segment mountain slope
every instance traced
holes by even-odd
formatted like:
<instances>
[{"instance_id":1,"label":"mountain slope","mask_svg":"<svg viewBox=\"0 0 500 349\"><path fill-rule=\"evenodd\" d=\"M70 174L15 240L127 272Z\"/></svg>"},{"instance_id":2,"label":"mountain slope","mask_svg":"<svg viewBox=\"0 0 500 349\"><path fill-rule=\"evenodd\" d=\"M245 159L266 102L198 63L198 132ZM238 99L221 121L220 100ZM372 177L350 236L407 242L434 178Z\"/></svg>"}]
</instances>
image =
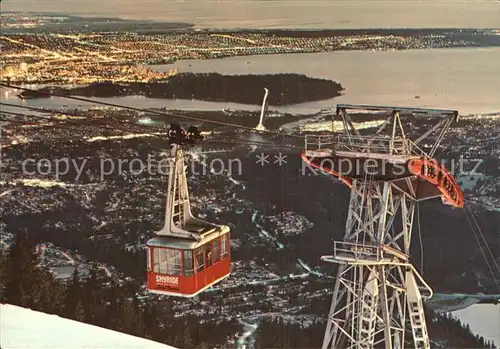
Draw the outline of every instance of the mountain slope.
<instances>
[{"instance_id":1,"label":"mountain slope","mask_svg":"<svg viewBox=\"0 0 500 349\"><path fill-rule=\"evenodd\" d=\"M23 348L51 348L55 349L98 348L104 349L111 348L136 349L176 349L164 344L125 334L99 327L20 307L7 304L1 304L0 313L0 333L0 347L4 349Z\"/></svg>"}]
</instances>

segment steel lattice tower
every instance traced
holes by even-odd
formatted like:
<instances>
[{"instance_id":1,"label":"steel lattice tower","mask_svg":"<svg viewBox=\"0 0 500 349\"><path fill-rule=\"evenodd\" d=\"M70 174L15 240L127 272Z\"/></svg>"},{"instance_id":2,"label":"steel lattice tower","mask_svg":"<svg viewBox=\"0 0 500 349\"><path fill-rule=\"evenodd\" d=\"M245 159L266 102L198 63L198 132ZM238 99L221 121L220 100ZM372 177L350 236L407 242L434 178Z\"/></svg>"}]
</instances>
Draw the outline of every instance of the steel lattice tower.
<instances>
[{"instance_id":1,"label":"steel lattice tower","mask_svg":"<svg viewBox=\"0 0 500 349\"><path fill-rule=\"evenodd\" d=\"M351 105L339 105L336 110L343 124L344 134L307 140L302 158L310 166L335 176L351 188L349 208L343 241L334 241L334 252L332 256L323 256L321 260L339 264L327 325L322 348L390 349L415 348L429 349L430 345L424 313L421 289L426 290L426 297L432 297L432 291L410 261L410 248L416 202L441 196L444 203L463 208L463 194L450 173L432 158L452 122L458 120L458 111ZM374 135L363 135L357 129L348 113L349 109L390 114ZM410 140L403 129L402 115L409 115L413 118L440 117L438 123L414 141ZM428 154L417 145L434 135L433 144Z\"/></svg>"}]
</instances>

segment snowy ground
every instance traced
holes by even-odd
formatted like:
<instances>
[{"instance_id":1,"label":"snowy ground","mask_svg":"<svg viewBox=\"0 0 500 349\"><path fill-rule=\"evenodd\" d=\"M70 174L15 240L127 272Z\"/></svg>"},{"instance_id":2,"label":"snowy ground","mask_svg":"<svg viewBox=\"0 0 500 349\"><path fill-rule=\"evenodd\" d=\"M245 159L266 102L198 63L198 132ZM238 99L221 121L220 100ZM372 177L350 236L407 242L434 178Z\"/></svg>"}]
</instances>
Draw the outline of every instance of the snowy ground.
<instances>
[{"instance_id":1,"label":"snowy ground","mask_svg":"<svg viewBox=\"0 0 500 349\"><path fill-rule=\"evenodd\" d=\"M80 348L103 348L152 349L175 349L174 347L141 338L63 318L7 304L1 304L0 331L0 347L4 349L35 348L67 349Z\"/></svg>"},{"instance_id":2,"label":"snowy ground","mask_svg":"<svg viewBox=\"0 0 500 349\"><path fill-rule=\"evenodd\" d=\"M473 332L483 337L488 340L492 340L497 347L500 347L500 304L476 304L470 307L457 311L451 313L460 320L464 324L468 324Z\"/></svg>"}]
</instances>

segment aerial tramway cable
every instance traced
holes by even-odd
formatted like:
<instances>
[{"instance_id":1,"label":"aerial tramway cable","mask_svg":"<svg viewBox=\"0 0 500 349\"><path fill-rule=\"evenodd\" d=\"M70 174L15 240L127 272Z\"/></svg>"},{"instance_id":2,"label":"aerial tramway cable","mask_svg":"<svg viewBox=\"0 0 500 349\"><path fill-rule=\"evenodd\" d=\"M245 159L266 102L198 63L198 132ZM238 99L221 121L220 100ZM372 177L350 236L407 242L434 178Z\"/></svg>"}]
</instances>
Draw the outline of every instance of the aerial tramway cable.
<instances>
[{"instance_id":1,"label":"aerial tramway cable","mask_svg":"<svg viewBox=\"0 0 500 349\"><path fill-rule=\"evenodd\" d=\"M302 149L299 147L295 147L283 145L278 145L270 143L261 142L255 141L250 141L240 142L227 140L207 139L203 142L226 144L246 146L256 146L268 149ZM38 124L23 121L0 118L0 122L9 122L18 124L22 125L33 126ZM63 125L55 124L50 127L69 129L75 129L68 125ZM63 120L47 118L39 118L48 121L55 121L61 123L70 121L68 120ZM84 125L98 128L105 125L97 125L81 124L76 122L73 124L80 126ZM33 117L38 118L38 115L29 115L19 114L20 115L24 117ZM168 133L166 132L158 132L157 136L165 135ZM141 133L134 131L128 132L140 135ZM8 113L11 114L17 114L19 113ZM5 112L1 111L0 114Z\"/></svg>"},{"instance_id":2,"label":"aerial tramway cable","mask_svg":"<svg viewBox=\"0 0 500 349\"><path fill-rule=\"evenodd\" d=\"M479 239L474 228L471 223L471 221L468 215L466 210L465 209L464 213L472 232L475 239L483 256L483 257L495 284L499 291L500 291L500 284L495 275L495 272L489 262L485 252ZM485 242L488 247L488 244L485 240Z\"/></svg>"},{"instance_id":3,"label":"aerial tramway cable","mask_svg":"<svg viewBox=\"0 0 500 349\"><path fill-rule=\"evenodd\" d=\"M487 250L494 266L495 266L496 271L500 273L500 268L493 254L488 242L485 237L474 216L474 214L470 208L466 206L466 210L468 210L469 214L470 215L467 215L467 211L465 211L466 217L473 232L475 232L475 230L472 224L470 223L473 221L478 231L478 234L481 238L482 242L484 242L485 247ZM478 245L480 242L478 238L478 240Z\"/></svg>"},{"instance_id":4,"label":"aerial tramway cable","mask_svg":"<svg viewBox=\"0 0 500 349\"><path fill-rule=\"evenodd\" d=\"M420 272L422 273L422 277L424 273L424 260L423 243L421 230L420 211L419 203L418 200L416 204L417 208L417 224L419 237L420 249Z\"/></svg>"},{"instance_id":5,"label":"aerial tramway cable","mask_svg":"<svg viewBox=\"0 0 500 349\"><path fill-rule=\"evenodd\" d=\"M200 122L213 124L256 132L266 134L275 135L283 137L288 137L304 139L306 137L294 134L289 134L266 130L257 130L252 127L213 120L179 114L170 113L127 106L113 103L98 101L91 99L61 94L45 91L36 90L14 85L6 84L0 82L0 86L28 92L35 92L50 96L64 98L86 102L107 106L137 111L140 112L145 112L158 115L166 116Z\"/></svg>"},{"instance_id":6,"label":"aerial tramway cable","mask_svg":"<svg viewBox=\"0 0 500 349\"><path fill-rule=\"evenodd\" d=\"M488 243L485 237L483 232L479 226L476 219L474 214L468 205L466 208L469 212L472 219L475 224L480 235L485 244L486 247L492 259L492 261L495 266L496 270L500 273L500 267L496 260Z\"/></svg>"},{"instance_id":7,"label":"aerial tramway cable","mask_svg":"<svg viewBox=\"0 0 500 349\"><path fill-rule=\"evenodd\" d=\"M1 111L0 113L8 115L30 118L34 118L42 120L60 123L64 123L64 122L80 126L84 125L87 126L99 128L104 128L110 130L117 131L117 129L109 125L101 124L96 124L82 123L77 120L60 119L30 114L25 114L6 111ZM264 142L248 140L242 142L226 140L206 139L205 142L252 146L253 145L268 148L295 149L302 149L302 147L286 145L280 145ZM33 107L21 106L0 102L0 105L4 105L43 112L51 114L62 114L84 118L82 121L103 121L100 119L95 119L88 116L75 113L65 113L53 110L47 110ZM159 132L158 137L163 133L166 135L166 129L157 127L150 125L143 125L127 122L120 122L122 123L132 125L130 126L144 127L151 131L153 130L160 131L165 130L164 132ZM1 121L29 125L33 125L33 123L26 123L17 120L3 119ZM60 125L52 125L55 127L71 129L71 127ZM142 134L138 131L128 130L127 133ZM121 120L113 120L119 122Z\"/></svg>"},{"instance_id":8,"label":"aerial tramway cable","mask_svg":"<svg viewBox=\"0 0 500 349\"><path fill-rule=\"evenodd\" d=\"M0 110L0 114L4 114L9 115L21 117L34 118L42 120L60 123L64 123L64 122L77 125L82 127L82 123L78 122L75 120L60 119L47 117L39 115L30 114L26 114L8 111ZM87 124L85 125L96 127L101 126L99 127L105 128L111 130L117 130L113 127L108 125L99 125ZM7 119L3 121L12 121L14 120ZM0 105L5 105L5 103L0 102ZM47 112L45 112L51 114L55 114L57 113ZM23 105L18 107L23 108ZM93 121L95 120L90 119L89 121Z\"/></svg>"},{"instance_id":9,"label":"aerial tramway cable","mask_svg":"<svg viewBox=\"0 0 500 349\"><path fill-rule=\"evenodd\" d=\"M77 113L69 111L61 111L54 109L25 106L10 103L0 102L0 105L6 106L14 108L18 108L25 109L42 113L51 114L55 114L66 115L81 118L87 119L94 122L96 121L100 122L104 121L113 122L132 126L153 129L163 129L152 125L139 124L122 120L114 119L107 119L105 120L100 118L96 118L89 115L84 115L80 113ZM59 120L64 121L71 122L70 120ZM6 113L5 111L1 111L2 113ZM116 128L109 127L114 130ZM95 124L91 126L96 126Z\"/></svg>"},{"instance_id":10,"label":"aerial tramway cable","mask_svg":"<svg viewBox=\"0 0 500 349\"><path fill-rule=\"evenodd\" d=\"M0 117L0 122L7 122L12 123L29 126L38 125L40 124L34 122L33 123L25 122L26 121L13 120ZM2 114L4 113L3 111Z\"/></svg>"}]
</instances>

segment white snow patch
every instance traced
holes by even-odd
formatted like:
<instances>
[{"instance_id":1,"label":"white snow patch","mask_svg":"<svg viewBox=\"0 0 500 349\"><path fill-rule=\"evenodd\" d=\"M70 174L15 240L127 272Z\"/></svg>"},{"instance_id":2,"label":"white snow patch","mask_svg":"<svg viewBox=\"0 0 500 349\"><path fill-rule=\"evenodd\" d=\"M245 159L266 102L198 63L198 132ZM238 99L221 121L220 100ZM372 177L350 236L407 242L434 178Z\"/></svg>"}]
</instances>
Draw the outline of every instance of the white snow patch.
<instances>
[{"instance_id":1,"label":"white snow patch","mask_svg":"<svg viewBox=\"0 0 500 349\"><path fill-rule=\"evenodd\" d=\"M475 304L465 309L452 312L452 314L460 320L464 324L468 324L473 332L483 337L487 340L493 341L496 346L500 345L500 304Z\"/></svg>"},{"instance_id":2,"label":"white snow patch","mask_svg":"<svg viewBox=\"0 0 500 349\"><path fill-rule=\"evenodd\" d=\"M24 308L7 304L1 304L0 329L0 347L4 349L33 348L69 349L78 348L112 348L135 349L176 349L164 344L118 332L95 326Z\"/></svg>"}]
</instances>

